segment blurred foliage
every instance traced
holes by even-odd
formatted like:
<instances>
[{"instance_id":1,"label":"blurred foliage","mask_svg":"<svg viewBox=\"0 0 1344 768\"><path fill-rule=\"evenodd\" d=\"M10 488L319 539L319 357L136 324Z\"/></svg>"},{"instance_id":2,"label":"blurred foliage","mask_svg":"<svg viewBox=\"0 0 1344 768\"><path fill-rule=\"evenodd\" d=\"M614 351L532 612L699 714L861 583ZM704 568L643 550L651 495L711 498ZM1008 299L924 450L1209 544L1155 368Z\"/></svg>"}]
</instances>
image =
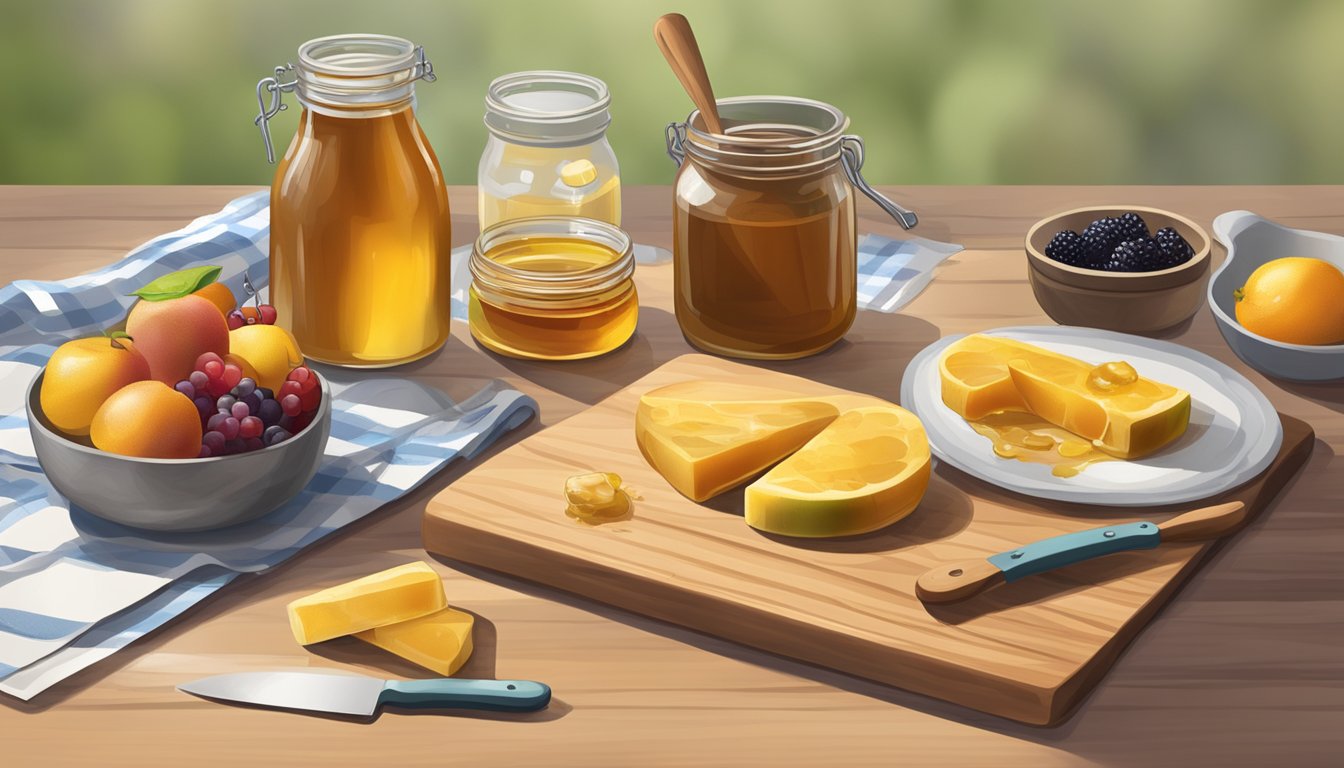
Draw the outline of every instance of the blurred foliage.
<instances>
[{"instance_id":1,"label":"blurred foliage","mask_svg":"<svg viewBox=\"0 0 1344 768\"><path fill-rule=\"evenodd\" d=\"M354 2L327 0L5 0L0 20L0 104L0 183L268 183L270 174L255 127L255 83L309 38L354 30L406 36L425 46L439 73L438 83L420 85L419 114L451 183L472 183L485 134L481 121L486 84L499 73L536 68L572 69L602 77L612 89L614 120L610 133L627 183L667 183L674 170L663 149L663 125L688 113L689 103L651 40L651 24L659 13L675 8L691 18L719 96L782 93L823 99L844 109L869 146L866 176L879 183L1339 183L1344 172L1344 97L1344 2L1329 0L686 0L389 0ZM277 143L288 143L297 117L294 109L275 120Z\"/></svg>"}]
</instances>

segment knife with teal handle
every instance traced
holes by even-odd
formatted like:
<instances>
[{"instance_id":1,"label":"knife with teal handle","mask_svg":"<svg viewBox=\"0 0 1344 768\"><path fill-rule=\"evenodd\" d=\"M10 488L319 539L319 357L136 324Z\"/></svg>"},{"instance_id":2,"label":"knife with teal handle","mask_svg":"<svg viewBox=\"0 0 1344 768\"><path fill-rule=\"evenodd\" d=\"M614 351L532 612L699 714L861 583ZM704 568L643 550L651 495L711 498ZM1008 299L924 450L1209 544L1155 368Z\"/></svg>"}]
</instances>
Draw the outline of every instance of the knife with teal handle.
<instances>
[{"instance_id":1,"label":"knife with teal handle","mask_svg":"<svg viewBox=\"0 0 1344 768\"><path fill-rule=\"evenodd\" d=\"M1232 502L1199 509L1179 515L1161 523L1142 521L1115 524L1048 538L984 558L935 567L918 578L915 592L924 603L937 604L961 601L994 587L1036 574L1114 553L1155 548L1166 543L1199 541L1217 538L1236 531L1247 518L1243 502Z\"/></svg>"}]
</instances>

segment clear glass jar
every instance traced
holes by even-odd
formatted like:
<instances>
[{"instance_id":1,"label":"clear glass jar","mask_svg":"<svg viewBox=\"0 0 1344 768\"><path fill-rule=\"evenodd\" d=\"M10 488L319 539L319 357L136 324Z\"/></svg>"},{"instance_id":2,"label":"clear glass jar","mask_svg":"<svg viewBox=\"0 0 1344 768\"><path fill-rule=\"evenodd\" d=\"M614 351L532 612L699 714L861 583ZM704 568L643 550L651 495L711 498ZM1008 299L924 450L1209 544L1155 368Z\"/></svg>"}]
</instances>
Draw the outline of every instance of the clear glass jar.
<instances>
[{"instance_id":1,"label":"clear glass jar","mask_svg":"<svg viewBox=\"0 0 1344 768\"><path fill-rule=\"evenodd\" d=\"M482 346L505 356L550 360L580 359L605 354L623 345L632 335L637 325L638 299L633 279L635 263L631 239L622 230L606 222L576 217L538 217L501 222L485 229L475 243L469 262L472 279L468 306L471 334Z\"/></svg>"},{"instance_id":2,"label":"clear glass jar","mask_svg":"<svg viewBox=\"0 0 1344 768\"><path fill-rule=\"evenodd\" d=\"M605 221L617 226L621 223L620 177L618 163L604 132L610 122L610 96L603 81L583 74L555 71L530 71L506 75L493 80L487 92L485 122L489 133L478 171L478 216L482 228L504 220L552 215L578 216Z\"/></svg>"},{"instance_id":3,"label":"clear glass jar","mask_svg":"<svg viewBox=\"0 0 1344 768\"><path fill-rule=\"evenodd\" d=\"M276 170L271 192L270 293L279 324L291 330L307 358L352 367L383 367L412 361L439 349L450 332L450 223L448 197L440 167L413 109L415 80L435 78L422 49L401 38L376 35L342 35L311 40L299 48L297 67L277 67L275 76L257 84L261 112L257 120L271 156L268 120L282 109L281 93L293 90L302 106L298 131ZM295 80L282 82L292 68Z\"/></svg>"},{"instance_id":4,"label":"clear glass jar","mask_svg":"<svg viewBox=\"0 0 1344 768\"><path fill-rule=\"evenodd\" d=\"M849 121L837 108L821 102L785 97L739 97L717 102L725 133L709 133L698 111L668 127L668 151L680 165L674 184L674 307L682 332L693 345L715 354L754 359L791 359L818 353L842 338L852 324L857 310L857 251L854 185L859 186L906 226L914 226L915 217L874 192L857 173L863 158L861 139L844 133Z\"/></svg>"}]
</instances>

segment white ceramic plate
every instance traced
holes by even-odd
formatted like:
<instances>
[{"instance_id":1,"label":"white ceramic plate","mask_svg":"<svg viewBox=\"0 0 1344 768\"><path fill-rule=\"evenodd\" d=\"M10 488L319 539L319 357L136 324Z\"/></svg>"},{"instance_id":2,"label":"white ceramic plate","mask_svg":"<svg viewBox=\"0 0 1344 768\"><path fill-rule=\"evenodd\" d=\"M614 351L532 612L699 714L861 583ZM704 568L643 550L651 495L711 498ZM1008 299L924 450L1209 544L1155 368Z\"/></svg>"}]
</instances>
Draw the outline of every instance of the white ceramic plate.
<instances>
[{"instance_id":1,"label":"white ceramic plate","mask_svg":"<svg viewBox=\"0 0 1344 768\"><path fill-rule=\"evenodd\" d=\"M1252 479L1268 467L1282 443L1282 425L1272 404L1247 379L1226 365L1202 353L1169 342L1101 330L1064 326L1038 326L997 329L983 333L1027 342L1095 364L1116 360L1129 361L1143 376L1187 390L1193 399L1190 426L1182 437L1156 454L1138 460L1105 462L1088 467L1073 478L1052 476L1049 466L1001 458L993 453L989 439L979 434L942 402L939 361L944 350L962 335L946 337L919 352L906 369L901 388L901 403L921 418L936 458L999 487L1034 497L1068 502L1116 506L1145 506L1186 502L1211 497Z\"/></svg>"}]
</instances>

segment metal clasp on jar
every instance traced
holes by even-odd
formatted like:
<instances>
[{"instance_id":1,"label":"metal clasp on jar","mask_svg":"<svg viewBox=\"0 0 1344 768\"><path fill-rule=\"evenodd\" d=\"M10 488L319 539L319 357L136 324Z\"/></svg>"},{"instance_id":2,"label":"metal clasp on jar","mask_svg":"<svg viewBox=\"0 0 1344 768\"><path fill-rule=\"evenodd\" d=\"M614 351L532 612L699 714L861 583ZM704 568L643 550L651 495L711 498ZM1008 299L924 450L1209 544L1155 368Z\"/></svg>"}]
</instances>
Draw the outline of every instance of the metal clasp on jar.
<instances>
[{"instance_id":1,"label":"metal clasp on jar","mask_svg":"<svg viewBox=\"0 0 1344 768\"><path fill-rule=\"evenodd\" d=\"M847 134L840 137L840 160L845 175L852 185L860 190L899 223L906 231L914 228L919 221L915 213L891 200L871 186L862 176L861 171L864 161L864 144L862 138L856 135ZM668 124L665 130L665 142L668 155L680 168L686 157L687 123L674 121Z\"/></svg>"}]
</instances>

